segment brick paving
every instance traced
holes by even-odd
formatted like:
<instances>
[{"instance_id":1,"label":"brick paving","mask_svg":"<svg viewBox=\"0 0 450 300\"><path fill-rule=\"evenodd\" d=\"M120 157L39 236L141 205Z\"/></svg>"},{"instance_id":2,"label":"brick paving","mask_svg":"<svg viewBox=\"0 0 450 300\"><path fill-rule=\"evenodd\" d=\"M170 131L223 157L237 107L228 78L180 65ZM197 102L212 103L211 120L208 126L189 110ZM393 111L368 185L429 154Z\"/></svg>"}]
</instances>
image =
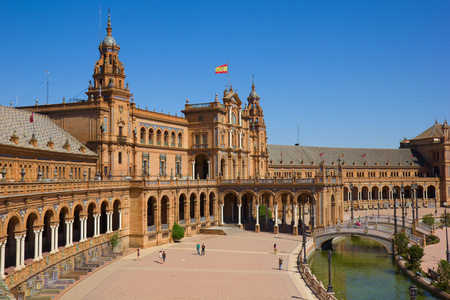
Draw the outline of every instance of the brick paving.
<instances>
[{"instance_id":1,"label":"brick paving","mask_svg":"<svg viewBox=\"0 0 450 300\"><path fill-rule=\"evenodd\" d=\"M288 234L275 235L272 233L244 231L228 236L219 236L199 235L189 238L185 238L179 243L173 243L141 250L141 259L137 262L135 254L129 255L99 270L74 286L58 299L293 299L315 299L302 280L296 269L296 257L300 248L301 236L295 237ZM206 256L196 256L196 243L205 243L206 249ZM167 252L166 264L159 263L158 253L161 249ZM278 260L280 256L284 258L283 269L278 271ZM278 249L277 255L273 255L273 246L276 242Z\"/></svg>"}]
</instances>

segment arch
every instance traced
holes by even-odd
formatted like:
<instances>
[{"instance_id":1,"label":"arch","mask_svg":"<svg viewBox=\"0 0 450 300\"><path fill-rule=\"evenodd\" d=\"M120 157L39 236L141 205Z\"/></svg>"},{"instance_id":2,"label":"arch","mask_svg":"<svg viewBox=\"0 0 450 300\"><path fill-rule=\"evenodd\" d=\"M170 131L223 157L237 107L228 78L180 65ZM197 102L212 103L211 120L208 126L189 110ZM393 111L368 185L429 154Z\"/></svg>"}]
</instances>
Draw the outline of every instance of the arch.
<instances>
[{"instance_id":1,"label":"arch","mask_svg":"<svg viewBox=\"0 0 450 300\"><path fill-rule=\"evenodd\" d=\"M66 234L66 219L69 218L69 208L65 206L64 206L60 209L59 210L59 215L58 213L59 218L58 235L57 247L66 245L65 244Z\"/></svg>"},{"instance_id":2,"label":"arch","mask_svg":"<svg viewBox=\"0 0 450 300\"><path fill-rule=\"evenodd\" d=\"M208 157L204 154L200 154L195 157L195 170L194 175L195 173L196 178L201 179L205 179L209 178L208 161Z\"/></svg>"},{"instance_id":3,"label":"arch","mask_svg":"<svg viewBox=\"0 0 450 300\"><path fill-rule=\"evenodd\" d=\"M176 135L175 131L172 131L170 135L170 146L175 147L176 143Z\"/></svg>"},{"instance_id":4,"label":"arch","mask_svg":"<svg viewBox=\"0 0 450 300\"><path fill-rule=\"evenodd\" d=\"M120 227L120 214L119 212L121 208L121 202L119 199L115 199L113 203L112 222L112 230L114 231L119 229Z\"/></svg>"},{"instance_id":5,"label":"arch","mask_svg":"<svg viewBox=\"0 0 450 300\"><path fill-rule=\"evenodd\" d=\"M165 195L161 198L160 215L161 224L167 224L169 223L169 219L170 203L169 199L167 195Z\"/></svg>"},{"instance_id":6,"label":"arch","mask_svg":"<svg viewBox=\"0 0 450 300\"><path fill-rule=\"evenodd\" d=\"M186 216L185 215L186 211L185 210L185 205L187 205L186 200L186 196L183 192L179 197L178 215L180 221L183 220L185 220Z\"/></svg>"},{"instance_id":7,"label":"arch","mask_svg":"<svg viewBox=\"0 0 450 300\"><path fill-rule=\"evenodd\" d=\"M371 199L374 200L379 200L379 187L377 186L373 186L371 190Z\"/></svg>"},{"instance_id":8,"label":"arch","mask_svg":"<svg viewBox=\"0 0 450 300\"><path fill-rule=\"evenodd\" d=\"M140 132L140 141L141 143L145 143L146 139L145 140L146 131L144 127L141 127Z\"/></svg>"},{"instance_id":9,"label":"arch","mask_svg":"<svg viewBox=\"0 0 450 300\"><path fill-rule=\"evenodd\" d=\"M315 238L316 249L317 248L325 249L323 248L327 247L328 249L331 244L332 246L332 241L334 238L346 236L358 236L370 239L384 246L388 252L388 253L392 253L393 243L392 239L388 239L368 234L350 233L334 233L327 235L323 235Z\"/></svg>"},{"instance_id":10,"label":"arch","mask_svg":"<svg viewBox=\"0 0 450 300\"><path fill-rule=\"evenodd\" d=\"M236 193L232 192L231 192L224 194L223 199L224 206L223 207L223 219L225 223L236 223L237 221L237 216L238 210L237 206L239 197Z\"/></svg>"},{"instance_id":11,"label":"arch","mask_svg":"<svg viewBox=\"0 0 450 300\"><path fill-rule=\"evenodd\" d=\"M436 190L435 186L431 185L427 187L427 195L428 197L426 198L432 199L436 198Z\"/></svg>"},{"instance_id":12,"label":"arch","mask_svg":"<svg viewBox=\"0 0 450 300\"><path fill-rule=\"evenodd\" d=\"M390 199L390 188L388 186L384 186L382 187L382 191L381 195L382 199Z\"/></svg>"},{"instance_id":13,"label":"arch","mask_svg":"<svg viewBox=\"0 0 450 300\"><path fill-rule=\"evenodd\" d=\"M86 236L87 238L95 236L94 235L94 212L96 208L96 204L93 202L92 202L88 204L87 213L87 223Z\"/></svg>"},{"instance_id":14,"label":"arch","mask_svg":"<svg viewBox=\"0 0 450 300\"><path fill-rule=\"evenodd\" d=\"M182 147L183 136L181 132L179 132L178 135L178 147Z\"/></svg>"},{"instance_id":15,"label":"arch","mask_svg":"<svg viewBox=\"0 0 450 300\"><path fill-rule=\"evenodd\" d=\"M51 250L51 238L52 240L51 234L51 230L50 225L51 227L51 222L54 222L55 216L56 215L53 209L47 209L43 214L43 219L42 224L43 222L43 228L42 247L42 251L45 252L50 252Z\"/></svg>"},{"instance_id":16,"label":"arch","mask_svg":"<svg viewBox=\"0 0 450 300\"><path fill-rule=\"evenodd\" d=\"M216 196L214 192L210 192L209 197L209 213L210 217L215 215L216 200Z\"/></svg>"},{"instance_id":17,"label":"arch","mask_svg":"<svg viewBox=\"0 0 450 300\"><path fill-rule=\"evenodd\" d=\"M161 145L161 136L162 134L161 129L158 128L156 131L156 143L157 145Z\"/></svg>"},{"instance_id":18,"label":"arch","mask_svg":"<svg viewBox=\"0 0 450 300\"><path fill-rule=\"evenodd\" d=\"M164 130L164 146L168 146L169 144L169 134L168 130Z\"/></svg>"},{"instance_id":19,"label":"arch","mask_svg":"<svg viewBox=\"0 0 450 300\"><path fill-rule=\"evenodd\" d=\"M189 203L189 214L191 219L194 218L196 218L196 214L195 210L197 202L196 195L195 193L191 193Z\"/></svg>"},{"instance_id":20,"label":"arch","mask_svg":"<svg viewBox=\"0 0 450 300\"><path fill-rule=\"evenodd\" d=\"M103 201L100 206L100 234L102 234L106 233L108 229L107 226L107 212L109 205L108 201Z\"/></svg>"},{"instance_id":21,"label":"arch","mask_svg":"<svg viewBox=\"0 0 450 300\"><path fill-rule=\"evenodd\" d=\"M220 161L220 171L219 175L221 176L225 176L225 160L223 157Z\"/></svg>"},{"instance_id":22,"label":"arch","mask_svg":"<svg viewBox=\"0 0 450 300\"><path fill-rule=\"evenodd\" d=\"M35 238L34 230L35 230L39 227L38 220L38 213L31 211L28 215L26 219L26 227L25 248L25 259L32 258L34 258Z\"/></svg>"},{"instance_id":23,"label":"arch","mask_svg":"<svg viewBox=\"0 0 450 300\"><path fill-rule=\"evenodd\" d=\"M147 201L147 226L151 226L155 225L155 214L156 202L156 198L153 196L151 196Z\"/></svg>"},{"instance_id":24,"label":"arch","mask_svg":"<svg viewBox=\"0 0 450 300\"><path fill-rule=\"evenodd\" d=\"M149 144L153 144L154 142L154 130L151 126L149 129L148 136L148 142Z\"/></svg>"},{"instance_id":25,"label":"arch","mask_svg":"<svg viewBox=\"0 0 450 300\"><path fill-rule=\"evenodd\" d=\"M205 217L205 213L207 204L207 198L205 193L203 191L200 195L200 217Z\"/></svg>"},{"instance_id":26,"label":"arch","mask_svg":"<svg viewBox=\"0 0 450 300\"><path fill-rule=\"evenodd\" d=\"M73 215L74 219L73 228L73 241L80 241L81 237L81 226L80 215L84 214L83 213L83 207L79 202L74 208Z\"/></svg>"},{"instance_id":27,"label":"arch","mask_svg":"<svg viewBox=\"0 0 450 300\"><path fill-rule=\"evenodd\" d=\"M7 235L7 242L5 248L5 268L16 265L16 234L20 233L20 217L15 214L13 214L9 219L7 223L6 229Z\"/></svg>"},{"instance_id":28,"label":"arch","mask_svg":"<svg viewBox=\"0 0 450 300\"><path fill-rule=\"evenodd\" d=\"M369 198L369 190L367 186L363 186L361 190L361 200L368 200Z\"/></svg>"}]
</instances>

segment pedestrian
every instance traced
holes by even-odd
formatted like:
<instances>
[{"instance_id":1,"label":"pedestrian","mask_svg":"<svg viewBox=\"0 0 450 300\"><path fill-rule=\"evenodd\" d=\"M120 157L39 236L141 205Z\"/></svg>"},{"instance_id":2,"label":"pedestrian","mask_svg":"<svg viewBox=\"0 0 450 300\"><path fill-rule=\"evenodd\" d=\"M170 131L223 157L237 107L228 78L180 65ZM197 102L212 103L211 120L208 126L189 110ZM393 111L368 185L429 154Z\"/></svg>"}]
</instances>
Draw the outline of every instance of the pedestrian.
<instances>
[{"instance_id":1,"label":"pedestrian","mask_svg":"<svg viewBox=\"0 0 450 300\"><path fill-rule=\"evenodd\" d=\"M275 242L274 247L274 254L277 254L277 246Z\"/></svg>"},{"instance_id":2,"label":"pedestrian","mask_svg":"<svg viewBox=\"0 0 450 300\"><path fill-rule=\"evenodd\" d=\"M206 249L204 242L201 247L202 250L201 253L202 256L205 255L205 247Z\"/></svg>"},{"instance_id":3,"label":"pedestrian","mask_svg":"<svg viewBox=\"0 0 450 300\"><path fill-rule=\"evenodd\" d=\"M279 259L279 270L282 270L283 259L281 256Z\"/></svg>"},{"instance_id":4,"label":"pedestrian","mask_svg":"<svg viewBox=\"0 0 450 300\"><path fill-rule=\"evenodd\" d=\"M166 259L166 254L164 250L162 253L163 264L164 264Z\"/></svg>"},{"instance_id":5,"label":"pedestrian","mask_svg":"<svg viewBox=\"0 0 450 300\"><path fill-rule=\"evenodd\" d=\"M163 256L163 255L162 251L159 251L159 261L162 262Z\"/></svg>"},{"instance_id":6,"label":"pedestrian","mask_svg":"<svg viewBox=\"0 0 450 300\"><path fill-rule=\"evenodd\" d=\"M138 247L137 252L137 260L140 260L140 250Z\"/></svg>"},{"instance_id":7,"label":"pedestrian","mask_svg":"<svg viewBox=\"0 0 450 300\"><path fill-rule=\"evenodd\" d=\"M197 255L200 255L200 245L198 242L197 247Z\"/></svg>"}]
</instances>

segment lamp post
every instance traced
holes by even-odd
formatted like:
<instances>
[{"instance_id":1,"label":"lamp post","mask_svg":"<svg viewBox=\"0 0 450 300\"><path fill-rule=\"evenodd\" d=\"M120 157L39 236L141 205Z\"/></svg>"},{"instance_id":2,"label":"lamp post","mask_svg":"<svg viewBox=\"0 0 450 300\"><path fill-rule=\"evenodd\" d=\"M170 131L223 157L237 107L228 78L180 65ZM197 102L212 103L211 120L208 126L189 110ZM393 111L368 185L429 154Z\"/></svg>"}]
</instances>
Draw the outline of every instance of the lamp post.
<instances>
[{"instance_id":1,"label":"lamp post","mask_svg":"<svg viewBox=\"0 0 450 300\"><path fill-rule=\"evenodd\" d=\"M416 184L418 183L414 184L414 191L416 202L416 218L418 224L419 222L418 206L418 201L417 192L418 184Z\"/></svg>"},{"instance_id":2,"label":"lamp post","mask_svg":"<svg viewBox=\"0 0 450 300\"><path fill-rule=\"evenodd\" d=\"M311 231L314 231L315 225L315 208L314 210L315 188L313 184L311 191L312 193L312 200L311 204L312 208L311 217Z\"/></svg>"},{"instance_id":3,"label":"lamp post","mask_svg":"<svg viewBox=\"0 0 450 300\"><path fill-rule=\"evenodd\" d=\"M412 300L416 300L417 298L417 294L418 290L416 286L413 284L412 284L409 289L410 299Z\"/></svg>"},{"instance_id":4,"label":"lamp post","mask_svg":"<svg viewBox=\"0 0 450 300\"><path fill-rule=\"evenodd\" d=\"M327 291L327 293L333 293L333 288L331 282L331 263L332 251L330 250L328 250L328 258L329 274L329 283Z\"/></svg>"},{"instance_id":5,"label":"lamp post","mask_svg":"<svg viewBox=\"0 0 450 300\"><path fill-rule=\"evenodd\" d=\"M402 213L402 228L404 232L405 229L405 216L404 205L405 207L404 198L404 187L402 183L401 187L401 191L400 198L401 196Z\"/></svg>"},{"instance_id":6,"label":"lamp post","mask_svg":"<svg viewBox=\"0 0 450 300\"><path fill-rule=\"evenodd\" d=\"M349 186L350 192L351 208L351 223L353 223L354 216L353 215L353 184L350 184Z\"/></svg>"},{"instance_id":7,"label":"lamp post","mask_svg":"<svg viewBox=\"0 0 450 300\"><path fill-rule=\"evenodd\" d=\"M414 202L414 184L415 186L414 182L411 186L411 192L412 212L413 224L415 224L415 217Z\"/></svg>"},{"instance_id":8,"label":"lamp post","mask_svg":"<svg viewBox=\"0 0 450 300\"><path fill-rule=\"evenodd\" d=\"M307 260L306 247L306 228L305 230L306 225L304 221L303 222L303 243L304 257L303 264L307 264Z\"/></svg>"},{"instance_id":9,"label":"lamp post","mask_svg":"<svg viewBox=\"0 0 450 300\"><path fill-rule=\"evenodd\" d=\"M445 207L444 211L445 217L445 222L446 238L446 249L447 247L446 256L447 262L450 262L450 255L448 239L448 232L447 228L448 230L447 223L447 217L446 208L447 204L445 201L444 205Z\"/></svg>"},{"instance_id":10,"label":"lamp post","mask_svg":"<svg viewBox=\"0 0 450 300\"><path fill-rule=\"evenodd\" d=\"M394 206L394 234L397 234L397 222L396 205L396 193L397 189L394 185L393 190Z\"/></svg>"}]
</instances>

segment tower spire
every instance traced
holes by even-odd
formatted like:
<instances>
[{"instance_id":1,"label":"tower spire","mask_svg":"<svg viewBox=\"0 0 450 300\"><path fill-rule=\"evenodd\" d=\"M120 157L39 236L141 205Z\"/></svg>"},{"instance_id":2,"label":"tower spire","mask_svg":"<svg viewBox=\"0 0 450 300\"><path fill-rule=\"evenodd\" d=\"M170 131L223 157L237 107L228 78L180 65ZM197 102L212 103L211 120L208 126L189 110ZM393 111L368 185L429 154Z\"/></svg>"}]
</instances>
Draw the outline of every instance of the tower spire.
<instances>
[{"instance_id":1,"label":"tower spire","mask_svg":"<svg viewBox=\"0 0 450 300\"><path fill-rule=\"evenodd\" d=\"M108 16L107 31L107 36L111 36L112 29L111 26L110 14L110 10L108 7Z\"/></svg>"}]
</instances>

